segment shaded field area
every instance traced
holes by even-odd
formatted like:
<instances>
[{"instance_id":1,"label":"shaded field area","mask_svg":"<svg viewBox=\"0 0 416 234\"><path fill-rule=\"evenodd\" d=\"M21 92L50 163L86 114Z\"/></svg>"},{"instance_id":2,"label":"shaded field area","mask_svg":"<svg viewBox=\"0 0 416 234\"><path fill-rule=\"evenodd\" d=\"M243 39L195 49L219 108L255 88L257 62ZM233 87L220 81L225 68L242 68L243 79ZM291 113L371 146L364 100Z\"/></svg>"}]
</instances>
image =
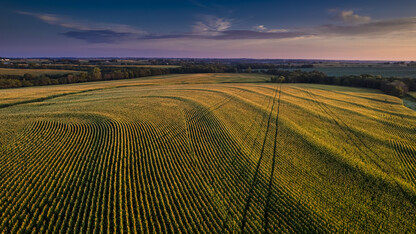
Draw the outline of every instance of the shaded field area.
<instances>
[{"instance_id":1,"label":"shaded field area","mask_svg":"<svg viewBox=\"0 0 416 234\"><path fill-rule=\"evenodd\" d=\"M56 75L72 73L80 73L80 71L68 70L64 70L44 69L28 69L0 68L0 75L22 75L26 74L39 75L45 75L47 74L52 75Z\"/></svg>"},{"instance_id":2,"label":"shaded field area","mask_svg":"<svg viewBox=\"0 0 416 234\"><path fill-rule=\"evenodd\" d=\"M413 232L416 227L416 113L405 107L400 99L364 89L304 84L278 84L262 83L269 77L250 74L187 74L61 86L35 87L0 91L2 107L0 115L0 230L7 232L71 232L75 233L130 232L150 233L169 232L213 232L217 233L240 232L292 232L301 233L364 232Z\"/></svg>"}]
</instances>

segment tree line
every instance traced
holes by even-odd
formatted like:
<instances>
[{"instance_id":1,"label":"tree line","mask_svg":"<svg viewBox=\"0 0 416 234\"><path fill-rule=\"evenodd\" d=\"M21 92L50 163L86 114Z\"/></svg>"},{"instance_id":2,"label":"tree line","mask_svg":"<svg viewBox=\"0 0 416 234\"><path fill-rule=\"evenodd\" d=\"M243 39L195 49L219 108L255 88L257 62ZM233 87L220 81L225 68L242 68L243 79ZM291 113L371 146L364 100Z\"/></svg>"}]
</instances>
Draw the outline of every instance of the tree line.
<instances>
[{"instance_id":1,"label":"tree line","mask_svg":"<svg viewBox=\"0 0 416 234\"><path fill-rule=\"evenodd\" d=\"M28 73L21 75L0 75L0 88L13 88L35 86L76 83L96 81L126 79L161 75L174 74L209 73L228 73L253 72L252 66L238 66L215 63L213 64L200 64L196 65L190 64L185 64L180 67L172 68L149 68L131 67L119 68L102 66L102 67L97 66L92 68L88 67L89 70L78 70L73 73L63 74L51 74L35 75ZM379 89L388 94L400 97L404 96L409 91L416 91L416 79L407 78L383 77L366 74L358 76L353 75L338 77L329 76L322 72L316 71L311 71L270 69L258 70L254 72L261 72L272 76L270 81L274 83L308 83L325 84Z\"/></svg>"},{"instance_id":2,"label":"tree line","mask_svg":"<svg viewBox=\"0 0 416 234\"><path fill-rule=\"evenodd\" d=\"M232 73L239 72L234 67L221 64L208 64L206 65L187 65L175 68L142 68L136 67L130 68L98 67L88 67L89 70L79 70L72 73L64 74L48 74L36 75L28 73L21 75L0 75L0 88L12 88L49 85L78 83L95 81L108 80L129 79L134 78L172 74L206 73Z\"/></svg>"},{"instance_id":3,"label":"tree line","mask_svg":"<svg viewBox=\"0 0 416 234\"><path fill-rule=\"evenodd\" d=\"M406 95L408 91L416 91L416 78L403 78L375 76L369 74L344 76L338 77L329 76L322 72L316 71L307 72L298 70L294 71L277 70L273 69L274 70L269 70L265 73L272 75L271 80L272 83L308 83L323 84L345 86L379 89L387 94L395 96L402 97Z\"/></svg>"}]
</instances>

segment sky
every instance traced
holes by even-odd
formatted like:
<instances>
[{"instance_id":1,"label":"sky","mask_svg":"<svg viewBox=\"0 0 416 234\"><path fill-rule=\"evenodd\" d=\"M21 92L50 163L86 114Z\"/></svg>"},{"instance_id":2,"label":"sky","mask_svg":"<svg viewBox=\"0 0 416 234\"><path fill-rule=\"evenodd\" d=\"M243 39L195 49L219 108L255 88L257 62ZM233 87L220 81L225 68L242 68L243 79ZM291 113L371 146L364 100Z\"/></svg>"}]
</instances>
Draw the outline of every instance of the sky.
<instances>
[{"instance_id":1,"label":"sky","mask_svg":"<svg viewBox=\"0 0 416 234\"><path fill-rule=\"evenodd\" d=\"M0 0L0 57L146 57L239 58L312 59L356 60L416 60L416 0L410 0L331 0L294 0L290 1L274 0L174 0L111 0L94 1L82 0L63 1L57 0Z\"/></svg>"}]
</instances>

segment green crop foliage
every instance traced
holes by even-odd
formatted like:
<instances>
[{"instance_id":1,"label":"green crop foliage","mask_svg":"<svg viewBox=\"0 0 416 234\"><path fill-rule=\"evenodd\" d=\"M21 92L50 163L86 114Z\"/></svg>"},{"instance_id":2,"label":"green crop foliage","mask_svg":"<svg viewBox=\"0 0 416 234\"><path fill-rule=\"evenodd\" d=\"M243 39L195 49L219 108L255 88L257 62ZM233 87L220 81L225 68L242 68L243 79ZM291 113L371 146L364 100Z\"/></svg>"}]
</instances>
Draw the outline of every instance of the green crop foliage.
<instances>
[{"instance_id":1,"label":"green crop foliage","mask_svg":"<svg viewBox=\"0 0 416 234\"><path fill-rule=\"evenodd\" d=\"M400 99L370 90L320 85L263 83L270 78L257 74L193 74L164 76L127 80L25 88L0 91L0 232L36 232L103 233L107 232L172 233L285 232L307 233L360 232L415 232L416 226L416 113L403 105Z\"/></svg>"}]
</instances>

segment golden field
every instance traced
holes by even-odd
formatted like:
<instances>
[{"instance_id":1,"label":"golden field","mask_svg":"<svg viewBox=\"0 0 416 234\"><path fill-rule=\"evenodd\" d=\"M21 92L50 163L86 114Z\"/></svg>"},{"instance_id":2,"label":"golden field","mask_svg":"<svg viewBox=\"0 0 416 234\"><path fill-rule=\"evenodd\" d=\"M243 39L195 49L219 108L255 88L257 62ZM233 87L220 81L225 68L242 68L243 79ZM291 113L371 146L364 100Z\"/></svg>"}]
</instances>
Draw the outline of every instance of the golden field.
<instances>
[{"instance_id":1,"label":"golden field","mask_svg":"<svg viewBox=\"0 0 416 234\"><path fill-rule=\"evenodd\" d=\"M414 232L416 227L416 112L405 107L400 99L382 94L372 90L308 84L270 84L268 76L249 74L195 74L162 76L138 79L0 90L0 230L7 232L57 232L63 230L76 233L93 232L193 232L295 232L299 233L364 232Z\"/></svg>"}]
</instances>

